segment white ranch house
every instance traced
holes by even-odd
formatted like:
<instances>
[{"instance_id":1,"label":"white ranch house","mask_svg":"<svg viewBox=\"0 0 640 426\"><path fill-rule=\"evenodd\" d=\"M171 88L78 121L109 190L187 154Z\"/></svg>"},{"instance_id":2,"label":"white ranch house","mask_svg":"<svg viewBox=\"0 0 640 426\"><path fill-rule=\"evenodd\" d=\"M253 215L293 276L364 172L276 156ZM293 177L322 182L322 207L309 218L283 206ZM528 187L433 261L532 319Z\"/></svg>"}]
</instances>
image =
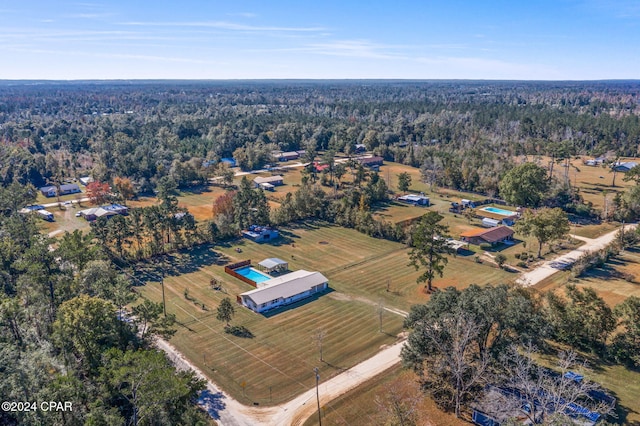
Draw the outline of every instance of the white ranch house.
<instances>
[{"instance_id":1,"label":"white ranch house","mask_svg":"<svg viewBox=\"0 0 640 426\"><path fill-rule=\"evenodd\" d=\"M328 279L322 274L318 272L312 272L304 270L299 270L282 276L268 280L258 284L258 288L238 295L238 301L244 306L258 313L264 312L276 308L293 303L328 289Z\"/></svg>"}]
</instances>

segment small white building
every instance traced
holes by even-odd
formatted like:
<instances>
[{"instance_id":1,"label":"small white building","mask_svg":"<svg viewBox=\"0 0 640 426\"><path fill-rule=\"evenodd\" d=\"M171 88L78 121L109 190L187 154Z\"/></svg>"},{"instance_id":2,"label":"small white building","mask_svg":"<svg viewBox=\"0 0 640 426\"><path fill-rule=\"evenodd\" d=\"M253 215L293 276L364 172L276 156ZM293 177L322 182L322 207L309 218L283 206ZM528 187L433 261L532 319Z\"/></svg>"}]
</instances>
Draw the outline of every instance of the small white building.
<instances>
[{"instance_id":1,"label":"small white building","mask_svg":"<svg viewBox=\"0 0 640 426\"><path fill-rule=\"evenodd\" d=\"M618 162L613 165L613 170L618 171L616 172L621 172L625 173L629 171L635 167L639 164L635 162Z\"/></svg>"},{"instance_id":2,"label":"small white building","mask_svg":"<svg viewBox=\"0 0 640 426\"><path fill-rule=\"evenodd\" d=\"M89 176L84 176L86 177L81 177L78 179L82 185L86 186L90 183L94 182L94 181L93 177Z\"/></svg>"},{"instance_id":3,"label":"small white building","mask_svg":"<svg viewBox=\"0 0 640 426\"><path fill-rule=\"evenodd\" d=\"M268 258L258 263L259 269L270 274L273 272L284 272L288 270L288 262L278 258Z\"/></svg>"},{"instance_id":4,"label":"small white building","mask_svg":"<svg viewBox=\"0 0 640 426\"><path fill-rule=\"evenodd\" d=\"M487 218L483 218L482 221L482 226L487 228L491 228L499 226L501 223L501 221L496 219Z\"/></svg>"},{"instance_id":5,"label":"small white building","mask_svg":"<svg viewBox=\"0 0 640 426\"><path fill-rule=\"evenodd\" d=\"M476 207L475 203L471 200L466 199L462 199L461 202L462 207L465 208L474 208Z\"/></svg>"},{"instance_id":6,"label":"small white building","mask_svg":"<svg viewBox=\"0 0 640 426\"><path fill-rule=\"evenodd\" d=\"M407 194L397 198L399 201L418 206L429 206L430 202L429 198L421 194Z\"/></svg>"},{"instance_id":7,"label":"small white building","mask_svg":"<svg viewBox=\"0 0 640 426\"><path fill-rule=\"evenodd\" d=\"M260 283L258 288L238 295L238 301L244 306L256 312L260 313L296 302L328 289L328 279L322 274L318 272L312 272L304 270L299 270L294 272Z\"/></svg>"},{"instance_id":8,"label":"small white building","mask_svg":"<svg viewBox=\"0 0 640 426\"><path fill-rule=\"evenodd\" d=\"M265 182L258 184L258 187L264 190L269 191L275 191L275 186L269 183Z\"/></svg>"}]
</instances>

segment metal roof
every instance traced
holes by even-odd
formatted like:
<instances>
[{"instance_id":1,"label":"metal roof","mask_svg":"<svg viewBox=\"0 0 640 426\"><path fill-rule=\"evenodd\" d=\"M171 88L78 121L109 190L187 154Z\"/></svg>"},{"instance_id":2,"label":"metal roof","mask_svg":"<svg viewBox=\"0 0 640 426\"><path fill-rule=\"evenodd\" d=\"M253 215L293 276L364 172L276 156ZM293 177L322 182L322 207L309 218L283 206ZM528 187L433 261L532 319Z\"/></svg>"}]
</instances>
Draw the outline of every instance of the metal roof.
<instances>
[{"instance_id":1,"label":"metal roof","mask_svg":"<svg viewBox=\"0 0 640 426\"><path fill-rule=\"evenodd\" d=\"M271 184L274 182L282 182L283 180L283 176L277 175L276 176L262 177L257 177L253 180L257 184L267 183Z\"/></svg>"},{"instance_id":2,"label":"metal roof","mask_svg":"<svg viewBox=\"0 0 640 426\"><path fill-rule=\"evenodd\" d=\"M318 272L311 272L304 270L299 270L261 283L262 287L241 294L240 296L245 296L250 298L254 303L258 305L282 298L286 298L291 297L309 290L313 287L329 282L325 276Z\"/></svg>"},{"instance_id":3,"label":"metal roof","mask_svg":"<svg viewBox=\"0 0 640 426\"><path fill-rule=\"evenodd\" d=\"M283 265L288 265L288 262L278 258L268 258L258 263L258 266L259 265L267 269L271 269L278 266Z\"/></svg>"},{"instance_id":4,"label":"metal roof","mask_svg":"<svg viewBox=\"0 0 640 426\"><path fill-rule=\"evenodd\" d=\"M481 238L488 242L495 242L503 240L503 239L511 236L515 233L513 230L505 226L501 226L495 228L485 229L481 229L460 233L461 237L476 237Z\"/></svg>"}]
</instances>

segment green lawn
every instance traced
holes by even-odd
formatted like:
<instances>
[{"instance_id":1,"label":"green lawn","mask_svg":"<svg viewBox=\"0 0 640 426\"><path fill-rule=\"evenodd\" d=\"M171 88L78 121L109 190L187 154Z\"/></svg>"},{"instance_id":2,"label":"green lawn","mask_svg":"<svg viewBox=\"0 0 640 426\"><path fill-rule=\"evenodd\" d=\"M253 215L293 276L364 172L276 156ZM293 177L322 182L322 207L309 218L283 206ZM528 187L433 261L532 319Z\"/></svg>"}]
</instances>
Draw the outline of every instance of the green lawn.
<instances>
[{"instance_id":1,"label":"green lawn","mask_svg":"<svg viewBox=\"0 0 640 426\"><path fill-rule=\"evenodd\" d=\"M326 380L376 353L381 346L393 343L402 329L402 318L389 313L384 322L384 333L379 332L375 307L365 303L333 297L331 293L295 305L271 317L265 317L236 305L236 314L232 323L246 327L256 336L250 339L231 336L223 332L223 324L215 319L215 307L225 295L207 288L207 284L188 273L185 278L179 277L164 280L168 312L175 313L181 325L171 342L213 380L246 405L256 401L262 405L283 402L314 385L313 367L319 367L322 379ZM156 301L162 300L160 286L154 282L140 289L143 295ZM319 351L311 337L317 329L326 330L327 334L323 344L323 362L319 362ZM206 312L185 298L182 291L188 286L190 294L207 305Z\"/></svg>"},{"instance_id":2,"label":"green lawn","mask_svg":"<svg viewBox=\"0 0 640 426\"><path fill-rule=\"evenodd\" d=\"M408 265L407 248L401 244L372 238L352 230L326 224L307 224L282 230L283 240L272 245L241 240L215 250L205 247L170 256L165 261L165 294L168 312L176 314L180 324L172 343L215 381L245 403L258 402L262 404L282 402L314 384L313 367L320 367L323 381L376 353L381 346L395 342L402 329L402 317L387 311L383 317L383 334L378 329L377 304L382 300L385 306L408 310L412 304L424 302L428 297L415 282L418 272ZM320 271L328 277L331 292L298 304L275 315L262 316L236 305L234 324L246 326L256 337L249 339L237 338L223 333L223 325L215 319L215 310L222 298L229 295L235 302L235 295L253 288L223 272L225 262L249 259L256 263L267 257L278 257L289 261L291 270L303 269ZM473 283L483 284L504 282L514 279L513 275L485 264L477 264L470 258L451 257L444 278L435 281L435 286L443 288L450 285L463 287ZM136 269L139 277L150 282L137 288L144 296L158 302L162 300L159 267L139 265ZM328 331L324 347L324 363L318 362L318 351L310 336L317 327ZM209 284L212 277L222 284L226 294L211 289ZM186 300L185 289L196 302ZM388 279L391 291L385 291Z\"/></svg>"}]
</instances>

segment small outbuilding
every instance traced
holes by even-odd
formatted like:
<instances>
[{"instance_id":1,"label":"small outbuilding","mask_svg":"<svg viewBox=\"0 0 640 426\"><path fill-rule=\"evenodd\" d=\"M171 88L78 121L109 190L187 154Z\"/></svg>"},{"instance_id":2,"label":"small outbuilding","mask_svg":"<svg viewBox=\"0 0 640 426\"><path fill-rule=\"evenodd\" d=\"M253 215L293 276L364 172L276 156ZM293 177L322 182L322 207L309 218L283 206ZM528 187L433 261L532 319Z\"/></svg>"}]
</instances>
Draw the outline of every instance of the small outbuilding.
<instances>
[{"instance_id":1,"label":"small outbuilding","mask_svg":"<svg viewBox=\"0 0 640 426\"><path fill-rule=\"evenodd\" d=\"M418 206L430 206L430 199L422 194L408 194L398 197L397 200L402 202Z\"/></svg>"},{"instance_id":2,"label":"small outbuilding","mask_svg":"<svg viewBox=\"0 0 640 426\"><path fill-rule=\"evenodd\" d=\"M482 221L482 226L487 228L491 228L496 227L500 225L500 221L496 219L487 218L483 218Z\"/></svg>"},{"instance_id":3,"label":"small outbuilding","mask_svg":"<svg viewBox=\"0 0 640 426\"><path fill-rule=\"evenodd\" d=\"M476 206L475 202L471 200L466 199L462 199L461 202L461 207L462 205L463 209L468 208L475 208Z\"/></svg>"},{"instance_id":4,"label":"small outbuilding","mask_svg":"<svg viewBox=\"0 0 640 426\"><path fill-rule=\"evenodd\" d=\"M85 186L86 186L90 183L94 182L94 179L90 176L84 176L86 177L81 177L78 179L81 184Z\"/></svg>"},{"instance_id":5,"label":"small outbuilding","mask_svg":"<svg viewBox=\"0 0 640 426\"><path fill-rule=\"evenodd\" d=\"M634 162L619 162L615 164L614 163L613 169L617 172L621 172L625 173L629 171L638 165L638 163Z\"/></svg>"},{"instance_id":6,"label":"small outbuilding","mask_svg":"<svg viewBox=\"0 0 640 426\"><path fill-rule=\"evenodd\" d=\"M246 238L259 243L270 241L279 237L279 233L276 229L266 226L262 227L262 226L251 225L247 230L242 230L242 235Z\"/></svg>"},{"instance_id":7,"label":"small outbuilding","mask_svg":"<svg viewBox=\"0 0 640 426\"><path fill-rule=\"evenodd\" d=\"M270 273L275 272L284 272L288 270L288 262L278 258L268 258L258 263L259 269L270 274Z\"/></svg>"},{"instance_id":8,"label":"small outbuilding","mask_svg":"<svg viewBox=\"0 0 640 426\"><path fill-rule=\"evenodd\" d=\"M299 159L300 155L295 151L290 151L288 152L283 152L279 154L278 155L278 160L282 162Z\"/></svg>"},{"instance_id":9,"label":"small outbuilding","mask_svg":"<svg viewBox=\"0 0 640 426\"><path fill-rule=\"evenodd\" d=\"M377 156L371 156L373 157L358 158L357 161L360 164L365 167L370 167L368 168L382 166L384 161L383 157Z\"/></svg>"},{"instance_id":10,"label":"small outbuilding","mask_svg":"<svg viewBox=\"0 0 640 426\"><path fill-rule=\"evenodd\" d=\"M228 158L221 158L220 162L229 164L229 167L236 167L237 163L235 159L234 158L230 158L226 157Z\"/></svg>"},{"instance_id":11,"label":"small outbuilding","mask_svg":"<svg viewBox=\"0 0 640 426\"><path fill-rule=\"evenodd\" d=\"M42 219L48 221L53 222L54 220L54 214L44 209L39 209L41 210L34 210Z\"/></svg>"}]
</instances>

